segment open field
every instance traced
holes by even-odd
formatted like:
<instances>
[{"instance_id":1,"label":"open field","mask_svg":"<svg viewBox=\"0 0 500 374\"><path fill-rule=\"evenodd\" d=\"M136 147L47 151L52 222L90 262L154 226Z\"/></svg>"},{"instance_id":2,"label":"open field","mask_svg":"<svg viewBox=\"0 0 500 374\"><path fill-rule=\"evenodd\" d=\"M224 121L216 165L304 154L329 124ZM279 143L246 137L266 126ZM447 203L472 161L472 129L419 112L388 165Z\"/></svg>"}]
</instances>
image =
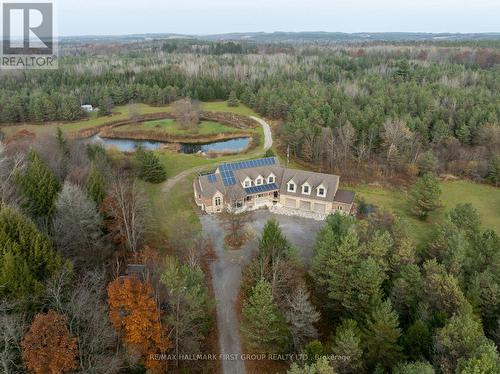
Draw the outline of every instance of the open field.
<instances>
[{"instance_id":1,"label":"open field","mask_svg":"<svg viewBox=\"0 0 500 374\"><path fill-rule=\"evenodd\" d=\"M174 135L188 135L192 134L205 135L210 135L222 133L230 133L242 131L233 127L227 126L217 122L209 121L201 121L199 125L197 126L196 131L182 130L174 119L164 119L162 120L157 120L144 122L140 124L133 124L117 127L113 130L116 132L126 132L139 130L143 131L163 133Z\"/></svg>"},{"instance_id":2,"label":"open field","mask_svg":"<svg viewBox=\"0 0 500 374\"><path fill-rule=\"evenodd\" d=\"M463 181L451 181L441 182L442 196L441 198L443 207L430 214L428 220L424 222L413 217L410 212L407 192L403 190L392 190L384 188L364 186L349 187L357 192L357 198L363 198L368 203L376 205L379 207L388 209L394 213L406 219L410 225L416 239L422 244L434 227L445 218L446 213L458 204L463 203L471 203L481 216L484 228L494 229L500 234L500 189L490 186L462 180Z\"/></svg>"}]
</instances>

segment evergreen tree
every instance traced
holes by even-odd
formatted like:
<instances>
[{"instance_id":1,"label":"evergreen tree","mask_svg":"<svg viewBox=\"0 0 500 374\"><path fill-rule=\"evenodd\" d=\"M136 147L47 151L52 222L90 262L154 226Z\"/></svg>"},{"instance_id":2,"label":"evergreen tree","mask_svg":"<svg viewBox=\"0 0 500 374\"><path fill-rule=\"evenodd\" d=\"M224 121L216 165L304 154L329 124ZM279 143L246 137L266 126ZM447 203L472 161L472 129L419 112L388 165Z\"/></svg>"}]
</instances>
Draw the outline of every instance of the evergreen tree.
<instances>
[{"instance_id":1,"label":"evergreen tree","mask_svg":"<svg viewBox=\"0 0 500 374\"><path fill-rule=\"evenodd\" d=\"M361 331L358 326L356 321L352 320L345 320L337 327L335 335L332 341L332 345L331 350L333 355L349 357L349 360L337 360L333 361L333 366L336 372L340 374L356 374L362 372L363 366L361 340Z\"/></svg>"},{"instance_id":2,"label":"evergreen tree","mask_svg":"<svg viewBox=\"0 0 500 374\"><path fill-rule=\"evenodd\" d=\"M154 153L150 151L146 151L139 147L136 152L136 158L138 162L139 172L139 178L145 181L152 183L160 183L166 180L167 176L166 171L160 161L159 157Z\"/></svg>"},{"instance_id":3,"label":"evergreen tree","mask_svg":"<svg viewBox=\"0 0 500 374\"><path fill-rule=\"evenodd\" d=\"M400 337L401 331L398 326L398 319L397 315L392 309L391 303L387 300L382 303L377 307L373 311L368 317L366 323L366 327L364 331L364 339L366 364L373 369L377 364L386 369L390 369L405 356L401 352L401 347L397 344Z\"/></svg>"},{"instance_id":4,"label":"evergreen tree","mask_svg":"<svg viewBox=\"0 0 500 374\"><path fill-rule=\"evenodd\" d=\"M474 236L480 233L481 227L481 219L476 209L469 202L464 204L458 204L450 211L448 215L450 220L455 226L465 230L470 238L474 238Z\"/></svg>"},{"instance_id":5,"label":"evergreen tree","mask_svg":"<svg viewBox=\"0 0 500 374\"><path fill-rule=\"evenodd\" d=\"M488 170L487 179L496 186L500 185L500 155L495 155L497 156L492 157L489 162L488 165Z\"/></svg>"},{"instance_id":6,"label":"evergreen tree","mask_svg":"<svg viewBox=\"0 0 500 374\"><path fill-rule=\"evenodd\" d=\"M419 301L420 301L423 287L423 280L422 275L418 266L413 264L402 266L399 272L393 277L392 282L393 284L390 293L390 298L395 310L396 310L403 321L408 321L415 315Z\"/></svg>"},{"instance_id":7,"label":"evergreen tree","mask_svg":"<svg viewBox=\"0 0 500 374\"><path fill-rule=\"evenodd\" d=\"M287 239L282 232L279 224L276 219L272 218L267 221L264 227L261 237L259 241L259 257L263 258L267 257L271 260L279 256L287 255L290 249L290 245Z\"/></svg>"},{"instance_id":8,"label":"evergreen tree","mask_svg":"<svg viewBox=\"0 0 500 374\"><path fill-rule=\"evenodd\" d=\"M239 101L236 95L236 93L234 90L230 92L228 99L228 106L231 107L235 107L239 106Z\"/></svg>"},{"instance_id":9,"label":"evergreen tree","mask_svg":"<svg viewBox=\"0 0 500 374\"><path fill-rule=\"evenodd\" d=\"M489 344L489 340L484 335L483 329L480 321L469 312L462 312L454 315L443 328L439 329L434 337L435 364L440 368L443 373L454 373L460 359L465 360L473 358L479 347L485 344Z\"/></svg>"},{"instance_id":10,"label":"evergreen tree","mask_svg":"<svg viewBox=\"0 0 500 374\"><path fill-rule=\"evenodd\" d=\"M480 346L471 358L466 360L462 358L459 361L457 370L457 374L496 374L500 373L500 359L495 343L489 342Z\"/></svg>"},{"instance_id":11,"label":"evergreen tree","mask_svg":"<svg viewBox=\"0 0 500 374\"><path fill-rule=\"evenodd\" d=\"M392 374L434 374L435 371L432 365L427 362L413 362L411 363L406 363L400 364L392 370Z\"/></svg>"},{"instance_id":12,"label":"evergreen tree","mask_svg":"<svg viewBox=\"0 0 500 374\"><path fill-rule=\"evenodd\" d=\"M360 248L357 235L352 229L343 239L335 252L321 266L325 268L319 271L326 273L327 277L324 281L326 285L326 289L328 298L328 305L336 312L342 315L346 314L345 305L349 306L348 300L350 292L353 290L352 280L355 272L360 262Z\"/></svg>"},{"instance_id":13,"label":"evergreen tree","mask_svg":"<svg viewBox=\"0 0 500 374\"><path fill-rule=\"evenodd\" d=\"M98 207L100 207L105 197L106 193L105 181L104 178L95 165L93 164L91 167L89 175L87 181L87 190L90 196L94 201Z\"/></svg>"},{"instance_id":14,"label":"evergreen tree","mask_svg":"<svg viewBox=\"0 0 500 374\"><path fill-rule=\"evenodd\" d=\"M434 175L428 173L424 175L416 182L411 191L410 196L411 209L412 213L421 219L425 220L430 212L436 210L440 205L440 200L441 191L438 180Z\"/></svg>"},{"instance_id":15,"label":"evergreen tree","mask_svg":"<svg viewBox=\"0 0 500 374\"><path fill-rule=\"evenodd\" d=\"M62 261L58 254L52 249L49 239L37 229L33 222L18 212L9 207L5 207L0 210L0 286L0 295L11 297L16 299L27 296L35 297L39 295L43 289L43 283L61 267Z\"/></svg>"},{"instance_id":16,"label":"evergreen tree","mask_svg":"<svg viewBox=\"0 0 500 374\"><path fill-rule=\"evenodd\" d=\"M29 160L27 168L24 174L17 174L17 180L20 194L23 198L22 205L25 210L34 218L48 218L52 216L54 209L54 202L61 187L59 182L55 176L50 170L42 161L36 153L32 151L29 155Z\"/></svg>"},{"instance_id":17,"label":"evergreen tree","mask_svg":"<svg viewBox=\"0 0 500 374\"><path fill-rule=\"evenodd\" d=\"M408 358L414 360L429 359L432 346L432 336L426 324L422 320L418 320L411 325L401 339L401 343Z\"/></svg>"},{"instance_id":18,"label":"evergreen tree","mask_svg":"<svg viewBox=\"0 0 500 374\"><path fill-rule=\"evenodd\" d=\"M314 362L310 364L306 364L301 368L297 363L293 363L290 368L287 372L287 374L336 374L334 369L332 368L330 363L327 357L320 357Z\"/></svg>"},{"instance_id":19,"label":"evergreen tree","mask_svg":"<svg viewBox=\"0 0 500 374\"><path fill-rule=\"evenodd\" d=\"M381 303L382 299L382 292L381 287L386 275L381 270L379 266L373 258L368 258L360 262L354 269L351 277L348 282L349 287L342 301L342 304L349 316L353 316L356 320L361 321L373 308Z\"/></svg>"},{"instance_id":20,"label":"evergreen tree","mask_svg":"<svg viewBox=\"0 0 500 374\"><path fill-rule=\"evenodd\" d=\"M247 343L255 352L273 353L284 352L289 345L289 333L285 319L273 301L270 283L260 280L253 289L252 295L244 303L242 312L243 316L241 327L241 332Z\"/></svg>"},{"instance_id":21,"label":"evergreen tree","mask_svg":"<svg viewBox=\"0 0 500 374\"><path fill-rule=\"evenodd\" d=\"M437 157L436 157L432 151L433 150L428 150L427 152L423 153L420 157L418 161L419 174L424 175L428 173L435 173L437 169L438 161Z\"/></svg>"}]
</instances>

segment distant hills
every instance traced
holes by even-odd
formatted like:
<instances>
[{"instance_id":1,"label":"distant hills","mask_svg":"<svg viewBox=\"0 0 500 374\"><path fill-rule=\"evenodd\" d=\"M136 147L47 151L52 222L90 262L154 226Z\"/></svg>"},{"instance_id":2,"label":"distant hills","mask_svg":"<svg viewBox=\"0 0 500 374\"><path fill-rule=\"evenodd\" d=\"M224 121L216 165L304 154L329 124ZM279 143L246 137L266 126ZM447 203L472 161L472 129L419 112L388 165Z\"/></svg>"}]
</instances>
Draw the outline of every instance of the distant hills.
<instances>
[{"instance_id":1,"label":"distant hills","mask_svg":"<svg viewBox=\"0 0 500 374\"><path fill-rule=\"evenodd\" d=\"M275 32L271 33L257 32L251 32L247 33L233 33L206 35L192 35L165 33L106 36L80 36L62 37L60 42L67 43L103 43L143 41L163 39L190 39L210 41L243 41L271 43L283 42L287 43L306 42L325 42L329 43L342 42L359 42L378 41L393 42L416 41L454 41L477 40L500 40L500 32L492 33L418 33L396 32L378 32L372 33L368 32L358 33L324 32Z\"/></svg>"}]
</instances>

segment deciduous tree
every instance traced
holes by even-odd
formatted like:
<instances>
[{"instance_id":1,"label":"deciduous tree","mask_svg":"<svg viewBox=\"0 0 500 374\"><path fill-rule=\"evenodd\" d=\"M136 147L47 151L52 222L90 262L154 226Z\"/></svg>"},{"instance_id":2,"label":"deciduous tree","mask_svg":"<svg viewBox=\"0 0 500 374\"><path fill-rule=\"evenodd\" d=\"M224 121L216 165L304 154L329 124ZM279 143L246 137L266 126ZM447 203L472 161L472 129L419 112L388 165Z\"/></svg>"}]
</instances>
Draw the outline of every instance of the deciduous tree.
<instances>
[{"instance_id":1,"label":"deciduous tree","mask_svg":"<svg viewBox=\"0 0 500 374\"><path fill-rule=\"evenodd\" d=\"M77 368L77 358L78 354L77 339L72 336L67 327L68 321L67 317L50 310L47 314L41 313L35 315L32 325L22 341L22 355L24 363L29 371L36 374L57 374L69 372Z\"/></svg>"},{"instance_id":2,"label":"deciduous tree","mask_svg":"<svg viewBox=\"0 0 500 374\"><path fill-rule=\"evenodd\" d=\"M144 361L146 367L154 371L162 372L165 366L159 361L153 360L150 355L152 354L165 352L170 346L170 342L167 336L165 327L161 325L160 312L157 306L151 285L134 277L124 277L115 280L109 284L107 289L110 319L114 327L121 335L124 343L131 353L138 353Z\"/></svg>"}]
</instances>

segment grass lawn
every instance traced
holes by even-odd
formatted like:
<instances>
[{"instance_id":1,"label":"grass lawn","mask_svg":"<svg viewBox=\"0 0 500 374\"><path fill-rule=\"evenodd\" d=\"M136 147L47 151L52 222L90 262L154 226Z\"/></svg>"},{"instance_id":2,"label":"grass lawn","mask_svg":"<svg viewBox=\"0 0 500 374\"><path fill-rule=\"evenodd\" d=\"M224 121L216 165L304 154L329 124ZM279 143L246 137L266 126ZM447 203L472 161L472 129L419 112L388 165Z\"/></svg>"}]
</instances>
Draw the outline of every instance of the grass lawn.
<instances>
[{"instance_id":1,"label":"grass lawn","mask_svg":"<svg viewBox=\"0 0 500 374\"><path fill-rule=\"evenodd\" d=\"M174 119L164 119L162 120L157 120L144 122L139 125L134 125L134 124L122 126L115 128L115 131L130 131L141 130L152 131L176 135L183 135L195 133L201 135L211 135L221 133L242 132L239 129L221 124L221 123L210 121L202 121L197 128L197 131L192 131L180 129Z\"/></svg>"},{"instance_id":2,"label":"grass lawn","mask_svg":"<svg viewBox=\"0 0 500 374\"><path fill-rule=\"evenodd\" d=\"M236 107L232 107L228 106L227 101L216 101L214 102L205 102L201 104L201 108L205 111L234 113L246 116L258 116L253 110L241 103Z\"/></svg>"},{"instance_id":3,"label":"grass lawn","mask_svg":"<svg viewBox=\"0 0 500 374\"><path fill-rule=\"evenodd\" d=\"M54 122L43 124L22 124L11 126L2 126L0 129L8 136L17 132L23 129L27 130L36 134L54 133L59 126L63 132L72 132L101 125L113 121L126 119L130 117L131 106L118 106L113 109L113 114L110 116L99 117L93 112L88 119L67 123L59 122L61 123ZM144 104L135 104L135 107L140 114L146 114L167 112L171 109L167 107L154 107Z\"/></svg>"},{"instance_id":4,"label":"grass lawn","mask_svg":"<svg viewBox=\"0 0 500 374\"><path fill-rule=\"evenodd\" d=\"M157 184L143 183L145 189L152 207L151 211L153 215L155 226L153 231L155 236L159 239L164 238L168 238L172 241L188 241L194 238L197 234L201 232L201 224L194 206L192 187L192 182L194 175L179 181L167 194L162 191L162 184Z\"/></svg>"},{"instance_id":5,"label":"grass lawn","mask_svg":"<svg viewBox=\"0 0 500 374\"><path fill-rule=\"evenodd\" d=\"M415 237L421 245L425 243L436 224L443 221L447 212L460 203L471 203L481 216L484 227L494 229L500 234L500 193L500 189L491 186L479 184L468 181L448 181L440 183L442 191L442 199L443 207L430 214L428 220L424 222L415 218L411 215L406 191L402 190L391 190L383 188L365 186L361 186L350 188L357 192L358 197L364 198L366 202L385 208L406 219L410 225Z\"/></svg>"}]
</instances>

